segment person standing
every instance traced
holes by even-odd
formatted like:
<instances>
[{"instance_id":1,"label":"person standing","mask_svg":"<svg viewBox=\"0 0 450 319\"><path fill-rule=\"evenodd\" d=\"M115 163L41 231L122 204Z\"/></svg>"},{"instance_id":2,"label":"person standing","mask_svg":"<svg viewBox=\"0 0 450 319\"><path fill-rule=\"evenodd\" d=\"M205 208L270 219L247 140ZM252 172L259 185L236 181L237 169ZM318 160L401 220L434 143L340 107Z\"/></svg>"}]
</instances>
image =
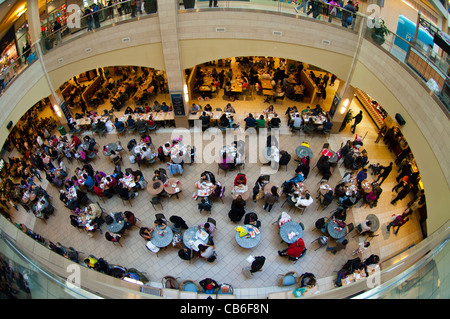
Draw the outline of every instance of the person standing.
<instances>
[{"instance_id":1,"label":"person standing","mask_svg":"<svg viewBox=\"0 0 450 319\"><path fill-rule=\"evenodd\" d=\"M409 218L407 218L405 214L401 214L403 215L396 215L398 216L393 215L393 220L389 223L387 227L387 231L390 232L390 228L393 227L393 228L396 227L398 228L394 231L395 236L397 234L401 226L403 226L408 220L409 222Z\"/></svg>"},{"instance_id":2,"label":"person standing","mask_svg":"<svg viewBox=\"0 0 450 319\"><path fill-rule=\"evenodd\" d=\"M380 187L381 185L388 176L392 170L393 164L394 163L390 162L389 166L385 167L383 166L381 167L382 171L378 177L376 181L377 183L381 177L381 182L379 183Z\"/></svg>"},{"instance_id":3,"label":"person standing","mask_svg":"<svg viewBox=\"0 0 450 319\"><path fill-rule=\"evenodd\" d=\"M362 120L363 114L361 110L355 117L352 118L355 120L354 123L351 128L352 128L352 133L355 133L356 127Z\"/></svg>"},{"instance_id":4,"label":"person standing","mask_svg":"<svg viewBox=\"0 0 450 319\"><path fill-rule=\"evenodd\" d=\"M411 188L409 182L407 182L403 184L403 188L402 189L397 195L391 202L391 204L395 204L398 200L402 200L403 199L408 195L411 190Z\"/></svg>"},{"instance_id":5,"label":"person standing","mask_svg":"<svg viewBox=\"0 0 450 319\"><path fill-rule=\"evenodd\" d=\"M306 14L306 12L309 6L309 1L307 0L303 0L300 5L294 8L297 13L298 13L298 12L302 7L303 9L303 13Z\"/></svg>"},{"instance_id":6,"label":"person standing","mask_svg":"<svg viewBox=\"0 0 450 319\"><path fill-rule=\"evenodd\" d=\"M263 208L265 211L268 207L268 212L271 212L271 210L274 204L279 201L279 199L278 188L275 186L273 186L270 191L271 192L265 193L265 203L263 207Z\"/></svg>"},{"instance_id":7,"label":"person standing","mask_svg":"<svg viewBox=\"0 0 450 319\"><path fill-rule=\"evenodd\" d=\"M214 7L218 7L217 2L219 1L215 0L209 0L209 7L212 7L213 1L214 3Z\"/></svg>"},{"instance_id":8,"label":"person standing","mask_svg":"<svg viewBox=\"0 0 450 319\"><path fill-rule=\"evenodd\" d=\"M356 10L354 6L353 7L353 2L354 1L350 0L346 3L348 4L344 6L342 13L342 26L346 28L349 26L351 26L353 23L353 16L356 12Z\"/></svg>"},{"instance_id":9,"label":"person standing","mask_svg":"<svg viewBox=\"0 0 450 319\"><path fill-rule=\"evenodd\" d=\"M378 133L377 138L375 141L375 143L378 143L381 139L386 134L387 130L387 125L384 124L380 129Z\"/></svg>"}]
</instances>

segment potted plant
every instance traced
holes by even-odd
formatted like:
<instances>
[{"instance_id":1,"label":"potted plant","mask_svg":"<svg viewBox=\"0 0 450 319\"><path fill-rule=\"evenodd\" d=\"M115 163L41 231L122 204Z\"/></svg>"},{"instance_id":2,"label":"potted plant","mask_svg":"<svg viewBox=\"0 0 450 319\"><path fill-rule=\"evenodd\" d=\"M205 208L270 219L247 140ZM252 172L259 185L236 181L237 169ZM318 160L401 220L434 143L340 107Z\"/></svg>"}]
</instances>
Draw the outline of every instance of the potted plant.
<instances>
[{"instance_id":1,"label":"potted plant","mask_svg":"<svg viewBox=\"0 0 450 319\"><path fill-rule=\"evenodd\" d=\"M345 128L347 124L351 122L353 118L353 113L351 109L349 109L345 117L339 130L340 133Z\"/></svg>"},{"instance_id":2,"label":"potted plant","mask_svg":"<svg viewBox=\"0 0 450 319\"><path fill-rule=\"evenodd\" d=\"M195 7L195 0L183 0L184 8L187 9L191 9Z\"/></svg>"},{"instance_id":3,"label":"potted plant","mask_svg":"<svg viewBox=\"0 0 450 319\"><path fill-rule=\"evenodd\" d=\"M157 11L157 0L144 0L144 9L147 14L156 13Z\"/></svg>"},{"instance_id":4,"label":"potted plant","mask_svg":"<svg viewBox=\"0 0 450 319\"><path fill-rule=\"evenodd\" d=\"M385 24L385 20L380 17L377 24L373 18L372 22L374 26L372 29L372 33L371 36L374 41L375 42L380 45L382 45L385 41L385 36L390 34L390 32L387 28Z\"/></svg>"}]
</instances>

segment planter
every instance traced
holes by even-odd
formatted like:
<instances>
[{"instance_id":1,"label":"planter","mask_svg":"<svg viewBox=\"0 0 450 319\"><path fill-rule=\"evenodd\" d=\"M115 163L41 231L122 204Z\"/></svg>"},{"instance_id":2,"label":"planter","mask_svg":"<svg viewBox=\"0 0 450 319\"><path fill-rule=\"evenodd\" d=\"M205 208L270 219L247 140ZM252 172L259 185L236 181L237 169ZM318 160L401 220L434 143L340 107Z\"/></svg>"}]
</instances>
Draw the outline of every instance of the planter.
<instances>
[{"instance_id":1,"label":"planter","mask_svg":"<svg viewBox=\"0 0 450 319\"><path fill-rule=\"evenodd\" d=\"M195 7L195 0L183 0L185 10L186 9L191 9Z\"/></svg>"},{"instance_id":2,"label":"planter","mask_svg":"<svg viewBox=\"0 0 450 319\"><path fill-rule=\"evenodd\" d=\"M382 45L385 41L385 37L382 35L381 35L374 31L371 36L375 43L379 44L377 45Z\"/></svg>"},{"instance_id":3,"label":"planter","mask_svg":"<svg viewBox=\"0 0 450 319\"><path fill-rule=\"evenodd\" d=\"M157 1L155 0L147 0L145 1L144 2L144 9L146 13L147 14L156 13L157 11Z\"/></svg>"}]
</instances>

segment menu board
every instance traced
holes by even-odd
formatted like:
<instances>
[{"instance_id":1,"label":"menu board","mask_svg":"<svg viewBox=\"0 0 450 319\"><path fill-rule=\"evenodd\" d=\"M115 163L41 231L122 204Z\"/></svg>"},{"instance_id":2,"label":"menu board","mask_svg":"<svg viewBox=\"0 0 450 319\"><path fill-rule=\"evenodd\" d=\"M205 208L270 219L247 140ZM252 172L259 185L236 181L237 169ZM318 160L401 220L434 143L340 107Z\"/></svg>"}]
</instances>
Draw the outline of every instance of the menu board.
<instances>
[{"instance_id":1,"label":"menu board","mask_svg":"<svg viewBox=\"0 0 450 319\"><path fill-rule=\"evenodd\" d=\"M185 107L183 98L183 94L181 92L177 93L179 92L175 93L172 93L170 94L171 98L171 102L173 109L175 118L176 117L181 117L186 116Z\"/></svg>"}]
</instances>

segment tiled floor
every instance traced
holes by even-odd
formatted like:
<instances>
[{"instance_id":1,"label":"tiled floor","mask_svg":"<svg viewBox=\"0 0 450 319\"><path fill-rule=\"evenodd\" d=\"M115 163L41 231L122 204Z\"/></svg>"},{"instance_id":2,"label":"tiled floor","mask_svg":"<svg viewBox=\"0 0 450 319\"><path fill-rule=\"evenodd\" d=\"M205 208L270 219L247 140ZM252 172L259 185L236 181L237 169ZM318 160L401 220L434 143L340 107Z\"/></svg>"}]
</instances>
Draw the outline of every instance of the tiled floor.
<instances>
[{"instance_id":1,"label":"tiled floor","mask_svg":"<svg viewBox=\"0 0 450 319\"><path fill-rule=\"evenodd\" d=\"M100 204L107 213L130 210L140 219L138 226L152 226L155 218L153 214L163 212L168 219L172 215L178 215L184 218L190 226L203 222L210 216L217 220L217 230L214 238L218 258L212 264L198 258L189 263L180 259L177 254L178 248L169 247L160 251L159 256L148 251L136 228L127 231L125 239L118 245L114 245L98 233L91 236L72 227L69 221L70 211L59 202L58 190L53 186L42 183L52 197L56 212L45 223L20 208L19 212L12 212L13 221L24 223L46 238L73 247L82 253L82 257L90 254L105 258L109 263L136 268L146 273L154 285L160 284L162 276L171 275L183 280L188 279L199 281L207 277L230 284L234 287L238 298L266 298L268 293L279 290L280 275L293 270L298 273L311 272L318 278L320 290L331 288L335 273L352 255L361 238L354 233L349 236L349 245L345 250L334 255L322 248L316 251L317 243L311 243L321 235L314 227L314 222L319 218L329 216L336 207L335 201L322 211L315 202L303 215L293 209L290 213L294 220L303 222L305 229L303 237L309 252L294 265L286 259L278 256L277 251L286 247L281 241L277 226L273 224L281 212L287 210L287 205L281 207L286 197L281 197L281 202L275 205L271 213L262 209L262 200L256 203L249 200L245 210L257 212L262 224L262 242L255 248L248 250L239 247L234 238L236 224L230 222L228 215L231 205L230 190L237 172L229 172L225 177L223 172L217 173L217 163L196 163L191 166L185 165L184 173L180 178L183 191L178 198L163 201L164 208L153 209L150 203L150 195L144 190L129 204L124 205L118 196L103 201L94 194L88 194L91 200ZM408 197L394 206L389 203L394 196L390 191L394 185L396 173L394 171L382 185L383 192L376 208L360 207L360 203L348 212L347 222L360 223L371 212L380 218L381 226L368 249L361 255L362 260L373 253L384 259L423 239L417 217L414 213L407 224L402 227L397 236L385 230L391 215L401 213L409 201ZM337 150L341 144L354 137L348 126L340 133L325 137L317 135L306 137L302 131L300 137L282 129L280 136L280 148L289 152L293 157L286 170L283 168L271 176L271 181L279 184L292 177L296 164L295 149L306 139L314 153L311 167L314 167L323 144L328 141L332 150ZM211 215L198 212L197 203L193 198L194 184L205 170L212 171L227 189L224 203L214 201ZM383 143L374 144L377 132L368 114L363 110L364 118L357 128L356 133L365 137L364 142L371 163L387 164L394 158ZM250 112L257 113L267 108L268 104L263 102L263 97L257 96L253 101L238 100L232 103L237 110L236 120L243 126L243 118ZM256 273L252 279L246 279L241 270L247 264L246 260L249 255L262 255L267 258L262 272ZM121 141L125 146L131 138L139 138L138 134L119 136L112 133L95 138L101 147L109 142ZM247 175L248 184L251 188L260 174L261 163L245 164L243 172ZM302 109L307 105L286 99L280 104L273 104L286 127L285 111L290 104ZM101 170L108 174L113 172L113 164L101 154L92 164L95 170ZM157 147L171 138L172 129L160 129L151 135L154 143ZM320 178L314 168L304 183L316 195ZM152 178L154 169L166 166L158 162L151 167L140 167L147 181ZM337 167L330 180L333 188L344 173L344 167ZM214 107L224 107L227 102L220 96L207 102ZM137 164L129 163L127 152L124 157L123 171L127 166L137 170ZM70 177L78 165L76 161L72 163L66 162ZM363 108L354 99L351 108L356 111ZM159 95L157 100L169 102L169 97ZM334 95L332 86L327 96L331 100ZM203 146L211 141L203 139ZM109 105L99 107L100 112Z\"/></svg>"}]
</instances>

